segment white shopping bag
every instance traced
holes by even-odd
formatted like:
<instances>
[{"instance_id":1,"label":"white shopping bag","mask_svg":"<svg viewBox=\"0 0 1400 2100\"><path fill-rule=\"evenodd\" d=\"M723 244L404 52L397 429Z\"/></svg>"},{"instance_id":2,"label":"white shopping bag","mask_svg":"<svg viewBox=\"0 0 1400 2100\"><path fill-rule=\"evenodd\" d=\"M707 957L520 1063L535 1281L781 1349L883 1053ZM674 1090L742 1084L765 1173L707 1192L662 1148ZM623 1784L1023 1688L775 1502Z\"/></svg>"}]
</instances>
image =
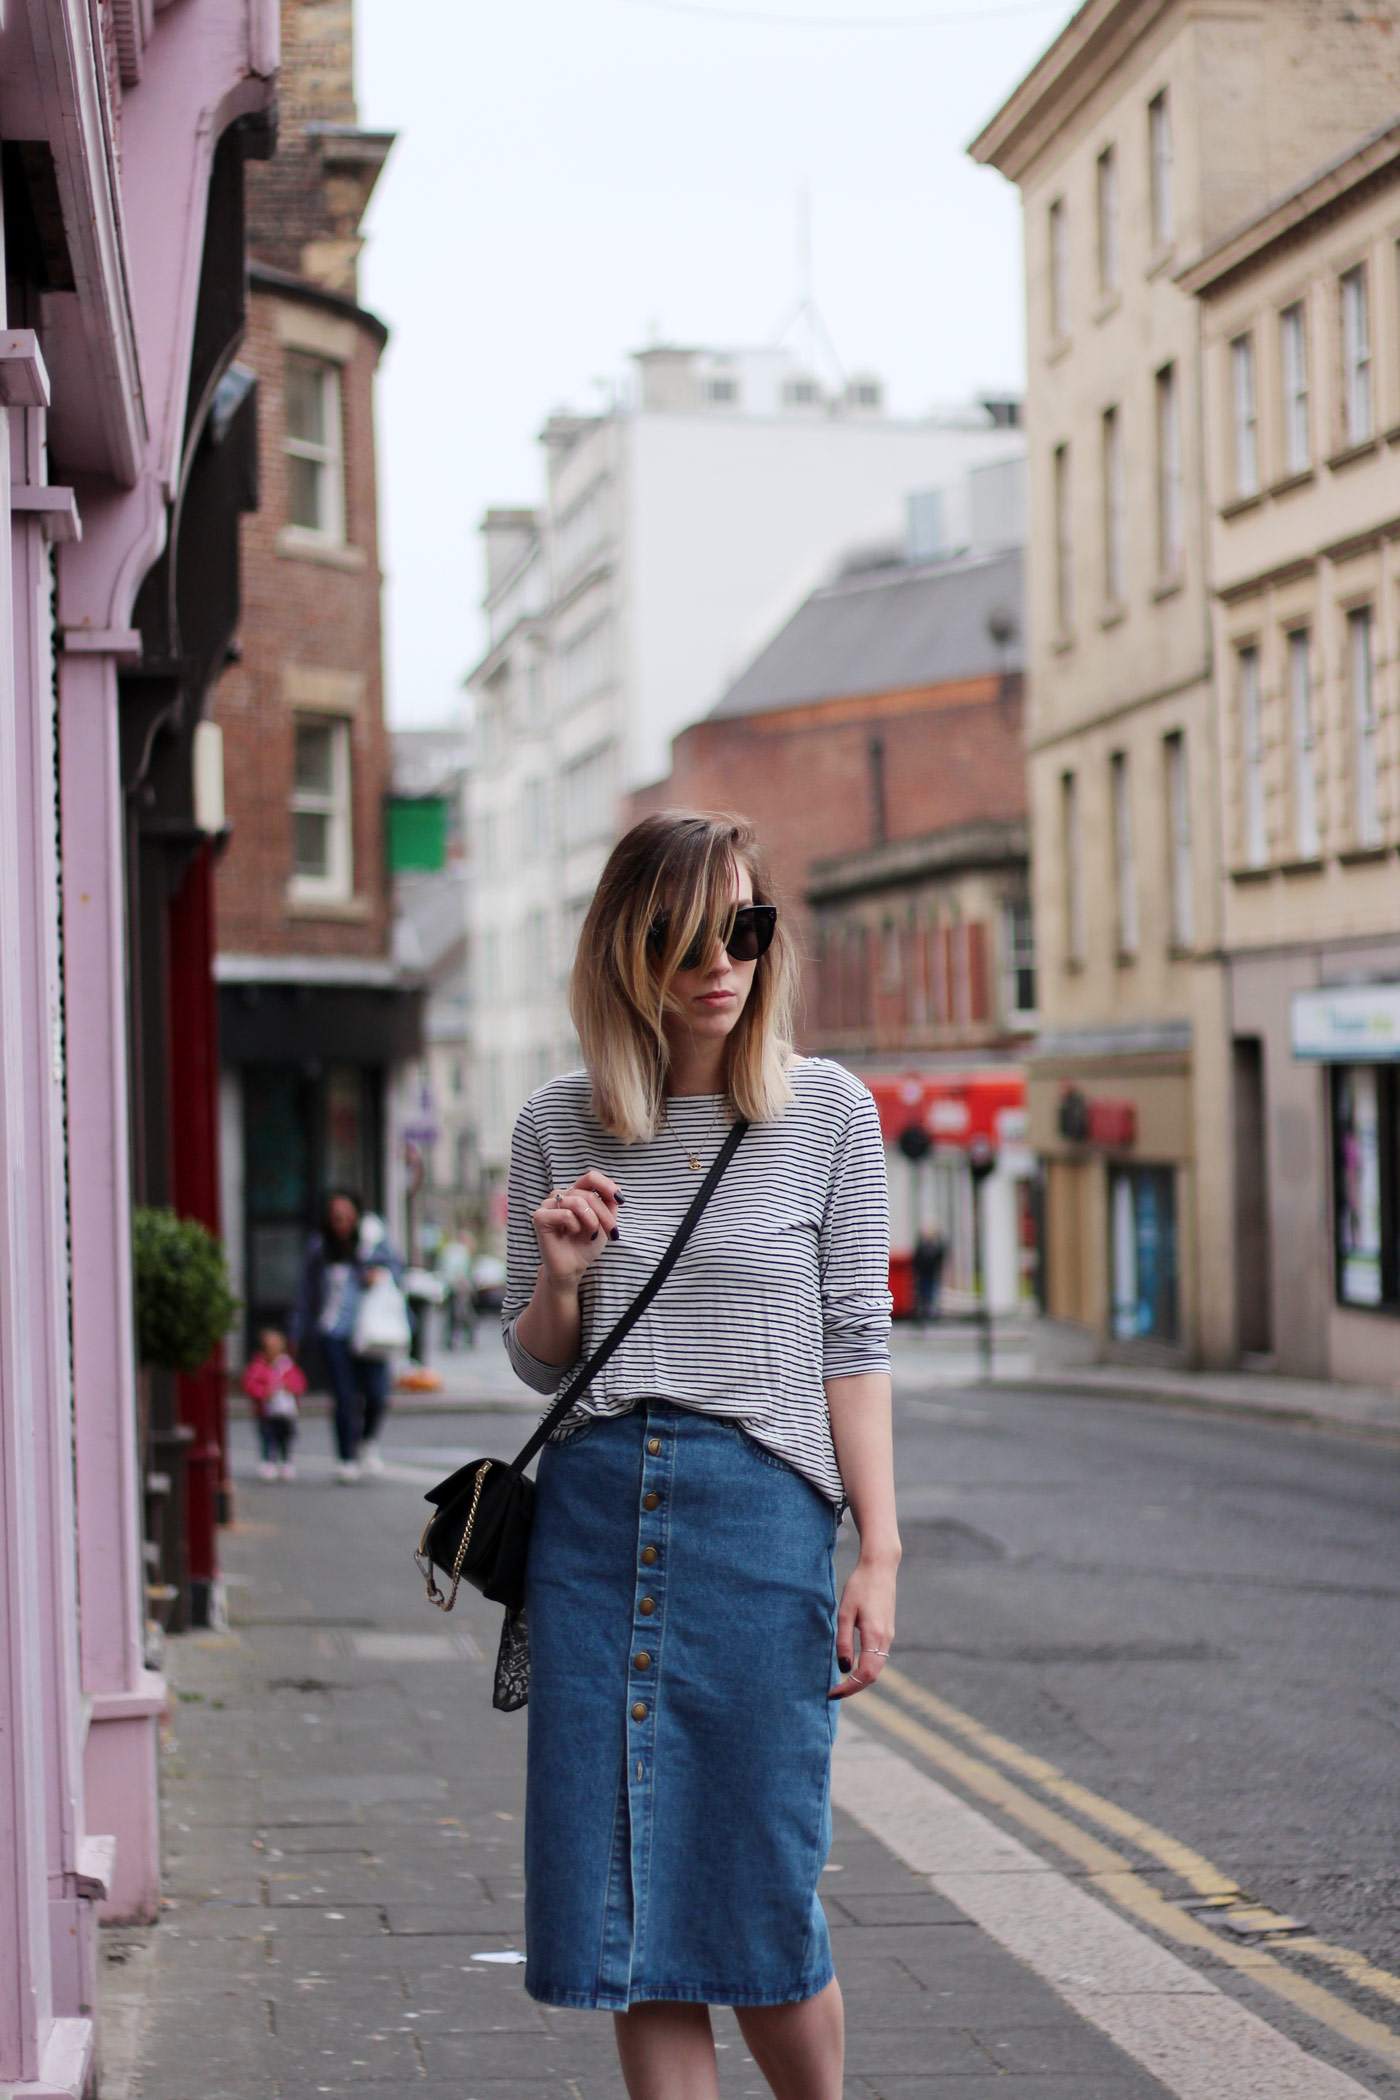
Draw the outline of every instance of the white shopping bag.
<instances>
[{"instance_id":1,"label":"white shopping bag","mask_svg":"<svg viewBox=\"0 0 1400 2100\"><path fill-rule=\"evenodd\" d=\"M386 1270L365 1289L357 1309L352 1341L353 1352L357 1355L384 1358L407 1352L412 1339L405 1298L390 1274Z\"/></svg>"}]
</instances>

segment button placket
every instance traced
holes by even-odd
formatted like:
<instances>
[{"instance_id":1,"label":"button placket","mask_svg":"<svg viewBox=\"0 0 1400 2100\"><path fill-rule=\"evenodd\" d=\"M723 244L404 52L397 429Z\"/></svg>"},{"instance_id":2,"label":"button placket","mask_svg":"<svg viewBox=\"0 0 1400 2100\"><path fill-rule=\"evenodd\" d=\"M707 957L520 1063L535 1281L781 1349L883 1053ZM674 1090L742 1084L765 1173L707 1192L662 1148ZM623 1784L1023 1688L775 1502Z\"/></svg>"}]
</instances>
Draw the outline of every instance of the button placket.
<instances>
[{"instance_id":1,"label":"button placket","mask_svg":"<svg viewBox=\"0 0 1400 2100\"><path fill-rule=\"evenodd\" d=\"M633 1622L627 1681L629 1765L632 1799L633 1888L644 1907L652 1846L652 1807L654 1795L650 1782L654 1761L665 1608L666 1550L674 1466L675 1430L673 1421L648 1415L642 1453L642 1475L639 1491ZM635 1921L639 1947L646 1922L640 1914Z\"/></svg>"}]
</instances>

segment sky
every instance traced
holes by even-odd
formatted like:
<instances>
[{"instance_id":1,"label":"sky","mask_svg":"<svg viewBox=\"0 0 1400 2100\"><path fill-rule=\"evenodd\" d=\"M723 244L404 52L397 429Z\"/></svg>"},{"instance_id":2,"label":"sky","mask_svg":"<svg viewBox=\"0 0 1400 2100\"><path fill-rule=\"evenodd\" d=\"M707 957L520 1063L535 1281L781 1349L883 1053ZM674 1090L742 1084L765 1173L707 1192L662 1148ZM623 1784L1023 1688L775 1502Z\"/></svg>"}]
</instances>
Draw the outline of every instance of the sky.
<instances>
[{"instance_id":1,"label":"sky","mask_svg":"<svg viewBox=\"0 0 1400 2100\"><path fill-rule=\"evenodd\" d=\"M399 134L367 216L360 297L392 330L378 385L378 433L389 715L395 727L457 720L463 678L483 649L481 516L489 506L535 504L544 484L538 429L555 406L596 407L600 386L626 373L629 352L657 339L727 348L771 341L800 303L804 196L816 307L844 368L880 374L893 412L910 415L1022 384L1024 357L1018 196L1002 177L967 160L966 144L1075 10L1063 0L433 0L357 0L359 122Z\"/></svg>"}]
</instances>

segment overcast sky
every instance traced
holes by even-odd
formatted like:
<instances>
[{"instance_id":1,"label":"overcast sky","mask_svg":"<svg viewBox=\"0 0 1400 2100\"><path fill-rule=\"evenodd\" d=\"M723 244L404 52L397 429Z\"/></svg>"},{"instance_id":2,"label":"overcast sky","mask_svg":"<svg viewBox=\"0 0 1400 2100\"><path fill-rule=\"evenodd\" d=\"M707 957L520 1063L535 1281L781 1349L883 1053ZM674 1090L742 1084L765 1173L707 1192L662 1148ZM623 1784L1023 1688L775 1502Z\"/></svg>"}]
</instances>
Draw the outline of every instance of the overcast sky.
<instances>
[{"instance_id":1,"label":"overcast sky","mask_svg":"<svg viewBox=\"0 0 1400 2100\"><path fill-rule=\"evenodd\" d=\"M360 122L400 133L369 214L361 297L392 329L377 397L390 717L398 725L451 719L462 677L482 648L480 517L489 504L533 504L542 490L538 429L552 406L597 404L596 381L623 373L629 351L656 337L721 347L770 341L799 300L799 197L810 195L814 291L843 366L882 374L895 412L912 414L1022 382L1023 364L1018 206L1012 187L966 160L965 144L1074 11L1065 0L509 0L357 1Z\"/></svg>"}]
</instances>

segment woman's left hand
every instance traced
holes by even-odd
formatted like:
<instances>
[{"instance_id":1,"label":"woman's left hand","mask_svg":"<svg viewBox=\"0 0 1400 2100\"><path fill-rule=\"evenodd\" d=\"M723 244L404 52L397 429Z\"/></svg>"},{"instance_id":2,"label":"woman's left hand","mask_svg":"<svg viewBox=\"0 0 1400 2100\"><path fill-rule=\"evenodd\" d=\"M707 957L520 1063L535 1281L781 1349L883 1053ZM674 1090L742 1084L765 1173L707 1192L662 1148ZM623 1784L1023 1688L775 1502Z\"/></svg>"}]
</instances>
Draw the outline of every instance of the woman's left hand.
<instances>
[{"instance_id":1,"label":"woman's left hand","mask_svg":"<svg viewBox=\"0 0 1400 2100\"><path fill-rule=\"evenodd\" d=\"M877 1681L894 1642L896 1566L893 1562L868 1562L862 1558L853 1569L844 1586L837 1621L837 1658L846 1675L827 1695L833 1699L843 1699L864 1690Z\"/></svg>"}]
</instances>

